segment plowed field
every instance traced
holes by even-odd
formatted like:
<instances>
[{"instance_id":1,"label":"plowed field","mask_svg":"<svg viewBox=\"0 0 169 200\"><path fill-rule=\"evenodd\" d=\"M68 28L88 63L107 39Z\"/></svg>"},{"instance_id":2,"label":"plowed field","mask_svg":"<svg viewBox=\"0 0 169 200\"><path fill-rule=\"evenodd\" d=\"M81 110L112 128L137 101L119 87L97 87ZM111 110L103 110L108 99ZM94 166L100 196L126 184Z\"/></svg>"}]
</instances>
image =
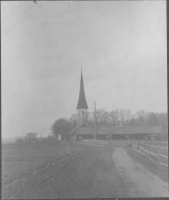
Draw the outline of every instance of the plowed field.
<instances>
[{"instance_id":1,"label":"plowed field","mask_svg":"<svg viewBox=\"0 0 169 200\"><path fill-rule=\"evenodd\" d=\"M96 146L64 142L62 143L47 145L49 144L40 144L10 145L3 146L2 151L2 197L9 199L36 199L69 198L85 198L128 197L142 197L153 196L153 194L149 194L135 182L127 176L120 170L125 166L121 166L121 160L118 159L118 148L102 146ZM123 151L120 150L123 156L128 155L123 152L125 151L122 147ZM113 152L115 152L115 158L113 158ZM132 176L132 168L129 175Z\"/></svg>"}]
</instances>

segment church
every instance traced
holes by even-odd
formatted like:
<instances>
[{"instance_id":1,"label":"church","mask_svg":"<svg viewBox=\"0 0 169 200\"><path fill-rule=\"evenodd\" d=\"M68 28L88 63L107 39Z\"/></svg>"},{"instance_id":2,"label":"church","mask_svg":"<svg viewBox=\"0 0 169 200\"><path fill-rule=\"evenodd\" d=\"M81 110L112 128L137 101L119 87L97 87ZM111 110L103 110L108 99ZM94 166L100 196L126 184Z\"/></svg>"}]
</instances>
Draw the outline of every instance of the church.
<instances>
[{"instance_id":1,"label":"church","mask_svg":"<svg viewBox=\"0 0 169 200\"><path fill-rule=\"evenodd\" d=\"M80 88L79 97L76 110L78 111L78 123L80 124L87 125L87 113L88 107L85 95L84 87L83 78L82 70L81 68L81 73Z\"/></svg>"},{"instance_id":2,"label":"church","mask_svg":"<svg viewBox=\"0 0 169 200\"><path fill-rule=\"evenodd\" d=\"M159 127L141 127L121 126L114 126L110 125L104 126L99 129L96 136L96 139L101 140L125 140L129 139L142 140L154 140L154 138L161 135L162 131L163 130ZM82 69L81 70L80 87L78 103L76 108L78 117L76 127L71 130L69 134L71 140L75 141L79 140L88 139L94 139L94 127L92 128L88 127L88 107L85 95L83 76Z\"/></svg>"},{"instance_id":3,"label":"church","mask_svg":"<svg viewBox=\"0 0 169 200\"><path fill-rule=\"evenodd\" d=\"M81 70L80 88L79 95L79 97L76 109L77 111L78 116L77 125L69 134L70 134L70 138L73 140L89 139L93 139L94 137L94 131L93 129L88 127L88 112L87 114L88 108L87 102L86 100L84 86L83 77L82 68Z\"/></svg>"}]
</instances>

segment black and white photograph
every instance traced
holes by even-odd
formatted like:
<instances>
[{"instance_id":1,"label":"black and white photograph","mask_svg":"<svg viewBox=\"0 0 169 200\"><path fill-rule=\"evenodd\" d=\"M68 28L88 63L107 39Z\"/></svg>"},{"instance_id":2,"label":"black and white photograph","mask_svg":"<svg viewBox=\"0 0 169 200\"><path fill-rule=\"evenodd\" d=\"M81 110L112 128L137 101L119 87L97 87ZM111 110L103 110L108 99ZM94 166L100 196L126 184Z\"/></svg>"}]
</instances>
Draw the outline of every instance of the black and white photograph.
<instances>
[{"instance_id":1,"label":"black and white photograph","mask_svg":"<svg viewBox=\"0 0 169 200\"><path fill-rule=\"evenodd\" d=\"M1 1L1 155L1 182L2 188L1 199L60 199L129 198L160 198L169 197L168 178L168 117L167 84L167 4L166 0L150 1L68 1L35 1Z\"/></svg>"}]
</instances>

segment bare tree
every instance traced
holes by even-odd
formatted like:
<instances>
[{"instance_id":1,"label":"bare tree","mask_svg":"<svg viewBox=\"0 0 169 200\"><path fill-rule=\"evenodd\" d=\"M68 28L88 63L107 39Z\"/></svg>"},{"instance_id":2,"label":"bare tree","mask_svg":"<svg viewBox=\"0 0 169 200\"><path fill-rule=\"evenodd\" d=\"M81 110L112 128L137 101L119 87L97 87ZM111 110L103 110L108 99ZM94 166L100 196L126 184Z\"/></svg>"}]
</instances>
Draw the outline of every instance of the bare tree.
<instances>
[{"instance_id":1,"label":"bare tree","mask_svg":"<svg viewBox=\"0 0 169 200\"><path fill-rule=\"evenodd\" d=\"M157 114L150 112L151 113L147 113L147 125L150 126L159 126L160 125L159 121L158 114Z\"/></svg>"},{"instance_id":2,"label":"bare tree","mask_svg":"<svg viewBox=\"0 0 169 200\"><path fill-rule=\"evenodd\" d=\"M118 124L119 114L118 110L116 109L117 110L112 110L109 114L110 119L112 124L115 126Z\"/></svg>"},{"instance_id":3,"label":"bare tree","mask_svg":"<svg viewBox=\"0 0 169 200\"><path fill-rule=\"evenodd\" d=\"M105 111L104 113L103 111L102 118L102 122L105 122L106 124L110 123L110 118L109 114L110 116L109 112Z\"/></svg>"},{"instance_id":4,"label":"bare tree","mask_svg":"<svg viewBox=\"0 0 169 200\"><path fill-rule=\"evenodd\" d=\"M96 111L96 115L98 122L100 122L104 121L104 115L106 111L105 108L100 108L102 109L97 109Z\"/></svg>"},{"instance_id":5,"label":"bare tree","mask_svg":"<svg viewBox=\"0 0 169 200\"><path fill-rule=\"evenodd\" d=\"M122 127L124 125L128 125L129 123L130 117L131 119L131 110L129 109L123 109L119 110L119 119L121 123Z\"/></svg>"},{"instance_id":6,"label":"bare tree","mask_svg":"<svg viewBox=\"0 0 169 200\"><path fill-rule=\"evenodd\" d=\"M128 125L133 126L137 126L138 124L138 122L135 114L132 114L128 123Z\"/></svg>"},{"instance_id":7,"label":"bare tree","mask_svg":"<svg viewBox=\"0 0 169 200\"><path fill-rule=\"evenodd\" d=\"M71 115L70 119L73 123L74 128L77 124L78 120L78 114L75 113Z\"/></svg>"},{"instance_id":8,"label":"bare tree","mask_svg":"<svg viewBox=\"0 0 169 200\"><path fill-rule=\"evenodd\" d=\"M94 117L93 112L87 112L88 120L89 121L94 121Z\"/></svg>"},{"instance_id":9,"label":"bare tree","mask_svg":"<svg viewBox=\"0 0 169 200\"><path fill-rule=\"evenodd\" d=\"M124 125L125 119L125 109L121 109L120 111L119 109L119 117L122 127Z\"/></svg>"},{"instance_id":10,"label":"bare tree","mask_svg":"<svg viewBox=\"0 0 169 200\"><path fill-rule=\"evenodd\" d=\"M159 113L158 116L159 126L160 126L164 129L168 129L168 114L166 113Z\"/></svg>"},{"instance_id":11,"label":"bare tree","mask_svg":"<svg viewBox=\"0 0 169 200\"><path fill-rule=\"evenodd\" d=\"M141 110L136 113L138 124L140 126L146 126L146 114L144 110Z\"/></svg>"},{"instance_id":12,"label":"bare tree","mask_svg":"<svg viewBox=\"0 0 169 200\"><path fill-rule=\"evenodd\" d=\"M130 124L129 123L129 121L131 117L131 110L130 109L126 109L125 112L125 117L126 125Z\"/></svg>"},{"instance_id":13,"label":"bare tree","mask_svg":"<svg viewBox=\"0 0 169 200\"><path fill-rule=\"evenodd\" d=\"M38 141L37 138L38 133L34 132L28 132L25 136L26 143L27 142L37 142Z\"/></svg>"}]
</instances>

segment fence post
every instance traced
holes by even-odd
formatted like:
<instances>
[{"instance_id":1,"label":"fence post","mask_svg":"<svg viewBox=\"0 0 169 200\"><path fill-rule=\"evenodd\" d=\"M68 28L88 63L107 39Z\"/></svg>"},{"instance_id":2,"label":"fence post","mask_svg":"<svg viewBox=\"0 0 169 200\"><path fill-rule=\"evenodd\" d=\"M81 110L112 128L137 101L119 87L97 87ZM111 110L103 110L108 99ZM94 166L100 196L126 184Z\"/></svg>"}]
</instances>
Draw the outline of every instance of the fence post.
<instances>
[{"instance_id":1,"label":"fence post","mask_svg":"<svg viewBox=\"0 0 169 200\"><path fill-rule=\"evenodd\" d=\"M139 148L139 141L137 141L136 144L136 148L139 152L140 149Z\"/></svg>"},{"instance_id":2,"label":"fence post","mask_svg":"<svg viewBox=\"0 0 169 200\"><path fill-rule=\"evenodd\" d=\"M148 158L150 158L150 154L149 151L150 153L150 148L148 144L147 143L148 154Z\"/></svg>"},{"instance_id":3,"label":"fence post","mask_svg":"<svg viewBox=\"0 0 169 200\"><path fill-rule=\"evenodd\" d=\"M137 151L137 141L134 142L135 148Z\"/></svg>"},{"instance_id":4,"label":"fence post","mask_svg":"<svg viewBox=\"0 0 169 200\"><path fill-rule=\"evenodd\" d=\"M159 164L159 153L160 149L161 148L157 147L157 161Z\"/></svg>"}]
</instances>

